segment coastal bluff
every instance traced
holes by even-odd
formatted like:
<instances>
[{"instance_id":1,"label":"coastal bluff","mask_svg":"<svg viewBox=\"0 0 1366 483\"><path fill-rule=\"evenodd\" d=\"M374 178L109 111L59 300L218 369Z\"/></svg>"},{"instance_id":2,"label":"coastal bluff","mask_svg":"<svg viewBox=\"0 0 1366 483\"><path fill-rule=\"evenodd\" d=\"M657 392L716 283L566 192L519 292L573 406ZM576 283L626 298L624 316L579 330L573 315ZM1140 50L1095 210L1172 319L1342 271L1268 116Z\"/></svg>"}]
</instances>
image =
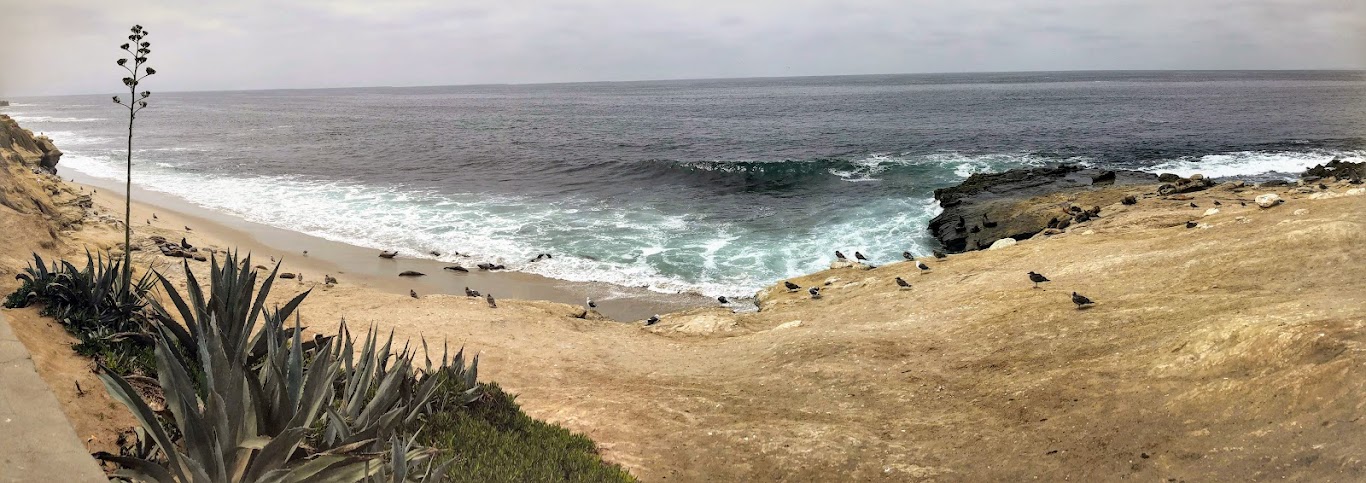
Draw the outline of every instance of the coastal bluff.
<instances>
[{"instance_id":1,"label":"coastal bluff","mask_svg":"<svg viewBox=\"0 0 1366 483\"><path fill-rule=\"evenodd\" d=\"M9 116L0 114L0 231L17 243L0 249L0 260L8 259L10 263L0 263L0 276L13 277L15 267L23 267L26 260L31 260L31 251L48 250L55 248L61 239L59 232L73 229L83 222L92 203L89 196L62 182L54 173L61 154L48 137L36 136L30 131L22 128Z\"/></svg>"}]
</instances>

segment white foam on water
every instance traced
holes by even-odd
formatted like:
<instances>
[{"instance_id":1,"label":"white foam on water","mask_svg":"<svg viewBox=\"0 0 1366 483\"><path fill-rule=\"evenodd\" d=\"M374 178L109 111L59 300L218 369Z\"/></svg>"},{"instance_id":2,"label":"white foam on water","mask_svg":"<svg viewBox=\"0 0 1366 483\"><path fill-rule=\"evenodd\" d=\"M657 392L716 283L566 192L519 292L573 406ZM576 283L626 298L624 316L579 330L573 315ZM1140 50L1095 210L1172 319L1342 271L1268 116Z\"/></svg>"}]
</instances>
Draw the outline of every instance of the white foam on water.
<instances>
[{"instance_id":1,"label":"white foam on water","mask_svg":"<svg viewBox=\"0 0 1366 483\"><path fill-rule=\"evenodd\" d=\"M106 121L106 118L80 118L66 117L44 116L31 116L16 112L7 114L14 120L23 123L80 123Z\"/></svg>"},{"instance_id":2,"label":"white foam on water","mask_svg":"<svg viewBox=\"0 0 1366 483\"><path fill-rule=\"evenodd\" d=\"M1315 165L1326 163L1336 158L1346 161L1360 162L1366 159L1366 151L1359 150L1353 151L1313 150L1276 152L1260 151L1243 151L1181 158L1139 169L1153 173L1173 173L1184 177L1199 173L1211 178L1222 178L1238 176L1278 175L1294 176Z\"/></svg>"}]
</instances>

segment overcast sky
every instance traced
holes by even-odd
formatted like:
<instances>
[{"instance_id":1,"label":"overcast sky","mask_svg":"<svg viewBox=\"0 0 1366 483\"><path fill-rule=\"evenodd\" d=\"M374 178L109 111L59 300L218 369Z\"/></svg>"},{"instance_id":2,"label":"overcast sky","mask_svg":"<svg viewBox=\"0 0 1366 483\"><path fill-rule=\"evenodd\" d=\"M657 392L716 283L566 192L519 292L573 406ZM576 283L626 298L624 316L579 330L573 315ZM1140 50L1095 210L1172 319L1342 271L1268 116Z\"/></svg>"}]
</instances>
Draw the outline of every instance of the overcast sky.
<instances>
[{"instance_id":1,"label":"overcast sky","mask_svg":"<svg viewBox=\"0 0 1366 483\"><path fill-rule=\"evenodd\" d=\"M153 77L148 87L160 91L369 86L391 86L931 72L1120 69L1366 69L1366 0L716 0L290 0L0 0L0 96L117 92L123 72L113 63L132 23L141 23L151 32Z\"/></svg>"}]
</instances>

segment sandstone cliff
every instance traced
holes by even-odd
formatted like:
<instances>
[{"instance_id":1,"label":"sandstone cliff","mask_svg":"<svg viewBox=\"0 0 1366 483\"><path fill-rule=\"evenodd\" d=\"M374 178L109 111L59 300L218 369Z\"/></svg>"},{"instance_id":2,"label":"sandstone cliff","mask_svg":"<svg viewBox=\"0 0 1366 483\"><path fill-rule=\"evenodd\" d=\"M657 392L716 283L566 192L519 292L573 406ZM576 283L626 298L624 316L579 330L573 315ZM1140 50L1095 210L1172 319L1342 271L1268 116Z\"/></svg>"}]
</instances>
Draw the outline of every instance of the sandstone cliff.
<instances>
[{"instance_id":1,"label":"sandstone cliff","mask_svg":"<svg viewBox=\"0 0 1366 483\"><path fill-rule=\"evenodd\" d=\"M6 243L0 253L0 275L11 275L24 266L31 257L30 251L46 252L57 248L61 240L60 232L72 229L82 222L91 203L90 197L64 184L55 174L55 167L62 154L47 137L35 136L32 132L22 128L10 117L0 114L0 232L13 243Z\"/></svg>"}]
</instances>

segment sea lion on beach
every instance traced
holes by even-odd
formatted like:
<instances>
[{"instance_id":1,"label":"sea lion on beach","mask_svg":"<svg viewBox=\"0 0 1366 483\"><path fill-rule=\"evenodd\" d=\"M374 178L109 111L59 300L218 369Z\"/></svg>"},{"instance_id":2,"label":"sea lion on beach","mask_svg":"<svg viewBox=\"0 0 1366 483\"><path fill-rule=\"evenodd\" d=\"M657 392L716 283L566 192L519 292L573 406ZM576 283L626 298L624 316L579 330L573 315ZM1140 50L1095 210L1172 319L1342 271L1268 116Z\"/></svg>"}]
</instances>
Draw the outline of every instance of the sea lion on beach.
<instances>
[{"instance_id":1,"label":"sea lion on beach","mask_svg":"<svg viewBox=\"0 0 1366 483\"><path fill-rule=\"evenodd\" d=\"M718 295L717 300L720 304L728 304L729 300L724 296L719 296Z\"/></svg>"},{"instance_id":2,"label":"sea lion on beach","mask_svg":"<svg viewBox=\"0 0 1366 483\"><path fill-rule=\"evenodd\" d=\"M935 259L943 259L947 257L947 255L945 252L935 249L937 250L932 250L932 253Z\"/></svg>"},{"instance_id":3,"label":"sea lion on beach","mask_svg":"<svg viewBox=\"0 0 1366 483\"><path fill-rule=\"evenodd\" d=\"M393 259L399 253L396 251L383 251L377 256L380 258L389 259Z\"/></svg>"},{"instance_id":4,"label":"sea lion on beach","mask_svg":"<svg viewBox=\"0 0 1366 483\"><path fill-rule=\"evenodd\" d=\"M425 276L425 273L420 272L411 270L400 272L399 276L404 277L412 277Z\"/></svg>"},{"instance_id":5,"label":"sea lion on beach","mask_svg":"<svg viewBox=\"0 0 1366 483\"><path fill-rule=\"evenodd\" d=\"M447 266L442 268L445 270L459 272L467 272L469 270L459 265L454 265L452 266Z\"/></svg>"},{"instance_id":6,"label":"sea lion on beach","mask_svg":"<svg viewBox=\"0 0 1366 483\"><path fill-rule=\"evenodd\" d=\"M442 254L437 251L433 250L434 251L429 251L429 254L436 257L440 257L441 255Z\"/></svg>"},{"instance_id":7,"label":"sea lion on beach","mask_svg":"<svg viewBox=\"0 0 1366 483\"><path fill-rule=\"evenodd\" d=\"M183 236L180 244L181 248L186 249L188 249L193 248L191 244L189 244L186 238L184 237Z\"/></svg>"},{"instance_id":8,"label":"sea lion on beach","mask_svg":"<svg viewBox=\"0 0 1366 483\"><path fill-rule=\"evenodd\" d=\"M1032 283L1034 288L1038 288L1038 283L1050 282L1050 280L1043 275L1031 271L1027 273Z\"/></svg>"}]
</instances>

